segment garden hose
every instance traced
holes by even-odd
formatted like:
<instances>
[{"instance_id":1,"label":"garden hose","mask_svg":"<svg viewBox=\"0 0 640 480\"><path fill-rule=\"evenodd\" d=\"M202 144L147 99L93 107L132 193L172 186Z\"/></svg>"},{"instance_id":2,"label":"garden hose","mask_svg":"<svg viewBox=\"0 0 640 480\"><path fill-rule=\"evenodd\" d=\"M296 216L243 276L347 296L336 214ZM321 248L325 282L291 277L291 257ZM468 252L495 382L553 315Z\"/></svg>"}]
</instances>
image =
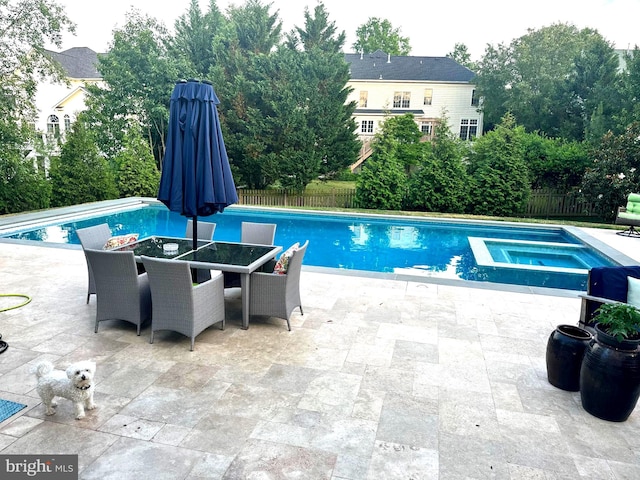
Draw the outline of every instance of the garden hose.
<instances>
[{"instance_id":1,"label":"garden hose","mask_svg":"<svg viewBox=\"0 0 640 480\"><path fill-rule=\"evenodd\" d=\"M8 307L0 308L0 312L6 311L18 308L30 303L32 299L28 295L22 294L0 294L0 297L16 297L26 299L22 303L12 306ZM0 354L7 350L8 346L6 342L2 340L2 336L0 333Z\"/></svg>"}]
</instances>

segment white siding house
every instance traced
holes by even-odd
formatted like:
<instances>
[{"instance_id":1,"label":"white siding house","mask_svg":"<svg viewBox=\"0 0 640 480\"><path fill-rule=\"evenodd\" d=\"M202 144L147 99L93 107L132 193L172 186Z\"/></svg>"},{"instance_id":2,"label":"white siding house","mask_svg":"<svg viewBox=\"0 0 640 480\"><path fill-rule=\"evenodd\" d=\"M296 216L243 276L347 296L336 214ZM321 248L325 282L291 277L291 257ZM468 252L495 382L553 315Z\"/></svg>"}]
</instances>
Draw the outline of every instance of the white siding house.
<instances>
[{"instance_id":1,"label":"white siding house","mask_svg":"<svg viewBox=\"0 0 640 480\"><path fill-rule=\"evenodd\" d=\"M464 140L468 140L475 136L481 135L483 126L483 115L478 110L478 99L475 94L474 73L449 57L429 57L391 56L381 51L370 54L346 54L345 58L350 67L351 80L347 84L352 90L347 100L356 102L354 118L358 126L358 134L364 145L361 160L368 156L368 144L386 117L411 113L427 139L432 138L433 128L438 120L446 112L450 130Z\"/></svg>"},{"instance_id":2,"label":"white siding house","mask_svg":"<svg viewBox=\"0 0 640 480\"><path fill-rule=\"evenodd\" d=\"M40 82L37 89L35 104L38 111L38 117L36 121L37 131L42 132L45 142L56 145L59 138L63 138L76 118L78 114L86 108L85 102L86 94L85 85L90 84L100 84L102 78L96 68L98 54L89 48L83 47L77 47L60 52L46 51L50 56L61 64L69 84L49 82Z\"/></svg>"}]
</instances>

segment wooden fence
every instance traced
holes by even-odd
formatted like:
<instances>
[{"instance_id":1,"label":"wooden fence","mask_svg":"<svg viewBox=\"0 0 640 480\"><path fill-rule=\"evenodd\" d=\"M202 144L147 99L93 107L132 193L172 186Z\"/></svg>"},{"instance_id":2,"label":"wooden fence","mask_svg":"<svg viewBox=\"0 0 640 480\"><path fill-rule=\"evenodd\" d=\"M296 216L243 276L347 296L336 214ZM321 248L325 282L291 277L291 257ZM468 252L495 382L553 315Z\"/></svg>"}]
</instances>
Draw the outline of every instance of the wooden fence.
<instances>
[{"instance_id":1,"label":"wooden fence","mask_svg":"<svg viewBox=\"0 0 640 480\"><path fill-rule=\"evenodd\" d=\"M594 205L591 203L580 200L575 194L553 190L540 189L542 190L533 190L526 211L526 216L531 217L588 217L596 215Z\"/></svg>"},{"instance_id":2,"label":"wooden fence","mask_svg":"<svg viewBox=\"0 0 640 480\"><path fill-rule=\"evenodd\" d=\"M336 207L345 208L354 208L355 189L309 190L302 193L280 189L274 190L256 190L238 189L239 204L262 206L284 206L307 207L332 208Z\"/></svg>"},{"instance_id":3,"label":"wooden fence","mask_svg":"<svg viewBox=\"0 0 640 480\"><path fill-rule=\"evenodd\" d=\"M302 194L295 192L281 189L267 190L258 190L238 189L239 204L258 206L284 206L330 208L338 207L343 208L354 208L355 189L307 190ZM593 205L585 202L579 201L575 195L553 190L533 190L524 216L541 218L548 217L587 217L595 215Z\"/></svg>"}]
</instances>

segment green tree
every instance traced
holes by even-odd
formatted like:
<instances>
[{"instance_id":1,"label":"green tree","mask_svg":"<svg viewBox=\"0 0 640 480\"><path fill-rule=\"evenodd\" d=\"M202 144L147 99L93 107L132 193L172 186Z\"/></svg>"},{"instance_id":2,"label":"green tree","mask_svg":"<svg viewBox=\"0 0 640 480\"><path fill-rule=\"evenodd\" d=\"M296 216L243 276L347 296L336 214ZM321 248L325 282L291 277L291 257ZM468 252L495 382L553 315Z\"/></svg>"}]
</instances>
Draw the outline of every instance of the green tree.
<instances>
[{"instance_id":1,"label":"green tree","mask_svg":"<svg viewBox=\"0 0 640 480\"><path fill-rule=\"evenodd\" d=\"M62 146L60 156L52 158L49 172L52 191L51 206L65 206L117 198L118 196L113 173L107 162L100 156L92 135L85 124L82 113L72 127L71 132Z\"/></svg>"},{"instance_id":2,"label":"green tree","mask_svg":"<svg viewBox=\"0 0 640 480\"><path fill-rule=\"evenodd\" d=\"M626 198L629 193L640 191L640 122L633 122L623 134L616 135L612 132L607 133L591 154L591 162L584 175L581 184L581 194L587 201L594 202L599 213L607 220L615 219L617 208L626 204Z\"/></svg>"},{"instance_id":3,"label":"green tree","mask_svg":"<svg viewBox=\"0 0 640 480\"><path fill-rule=\"evenodd\" d=\"M157 195L159 185L160 175L148 142L142 136L140 126L136 123L132 123L125 135L124 142L124 147L116 156L114 160L116 165L116 183L120 197L143 196L153 197Z\"/></svg>"},{"instance_id":4,"label":"green tree","mask_svg":"<svg viewBox=\"0 0 640 480\"><path fill-rule=\"evenodd\" d=\"M66 31L75 32L75 26L69 19L61 6L54 0L0 0L0 79L0 118L8 116L20 120L32 121L36 112L33 102L38 78L49 77L57 81L62 81L63 77L61 66L47 55L45 46L49 43L61 47L61 34Z\"/></svg>"},{"instance_id":5,"label":"green tree","mask_svg":"<svg viewBox=\"0 0 640 480\"><path fill-rule=\"evenodd\" d=\"M127 22L122 28L115 30L112 46L108 54L100 57L98 67L106 84L104 88L97 86L88 86L89 94L87 98L87 118L97 135L96 140L101 152L111 161L122 148L129 121L133 117L140 123L144 136L151 146L158 166L164 155L166 134L168 126L170 96L176 81L181 78L182 64L168 54L167 45L169 36L165 28L154 19L132 10L127 15Z\"/></svg>"},{"instance_id":6,"label":"green tree","mask_svg":"<svg viewBox=\"0 0 640 480\"><path fill-rule=\"evenodd\" d=\"M352 47L354 51L368 54L376 51L381 50L390 55L399 55L404 56L409 54L411 50L409 38L401 36L400 32L400 28L394 28L389 20L375 17L370 17L366 23L358 27L356 31L356 36L357 40L353 43Z\"/></svg>"},{"instance_id":7,"label":"green tree","mask_svg":"<svg viewBox=\"0 0 640 480\"><path fill-rule=\"evenodd\" d=\"M372 155L363 166L362 170L356 181L356 193L355 202L356 206L360 208L390 210L401 210L406 187L406 177L400 164L396 159L391 156L385 158L377 157Z\"/></svg>"},{"instance_id":8,"label":"green tree","mask_svg":"<svg viewBox=\"0 0 640 480\"><path fill-rule=\"evenodd\" d=\"M282 26L277 15L269 12L269 7L256 0L249 0L242 7L233 6L229 8L229 22L223 33L217 39L214 47L215 65L212 71L213 82L220 101L219 110L227 151L235 177L239 177L238 184L254 188L263 188L277 180L277 166L270 162L268 139L265 135L268 120L263 112L265 111L266 94L272 90L274 84L279 85L276 79L266 78L262 69L268 67L269 56L279 43ZM274 69L268 68L269 73Z\"/></svg>"},{"instance_id":9,"label":"green tree","mask_svg":"<svg viewBox=\"0 0 640 480\"><path fill-rule=\"evenodd\" d=\"M477 65L471 60L471 56L466 45L462 43L456 43L454 46L454 50L445 56L454 59L458 64L462 65L475 72L477 69Z\"/></svg>"},{"instance_id":10,"label":"green tree","mask_svg":"<svg viewBox=\"0 0 640 480\"><path fill-rule=\"evenodd\" d=\"M300 105L304 105L305 119L311 135L304 144L304 149L314 153L320 160L319 168L314 173L314 179L321 175L324 179L333 178L350 165L356 161L361 145L355 132L357 128L353 116L356 106L355 102L345 103L351 90L346 86L350 78L348 65L345 61L342 51L345 39L345 32L337 33L335 22L331 22L325 6L321 2L314 9L312 14L307 7L304 15L305 21L304 28L298 27L289 35L286 47L294 54L300 67L292 81L294 90L298 97L298 104L293 108L299 109ZM298 40L303 50L297 50ZM291 174L285 171L285 175Z\"/></svg>"},{"instance_id":11,"label":"green tree","mask_svg":"<svg viewBox=\"0 0 640 480\"><path fill-rule=\"evenodd\" d=\"M524 128L516 126L514 117L506 114L501 123L492 131L474 141L472 152L469 158L468 172L471 178L471 189L474 193L474 201L470 203L471 213L479 215L512 216L522 214L526 208L531 189L527 166L524 160L524 153L522 137L524 133Z\"/></svg>"},{"instance_id":12,"label":"green tree","mask_svg":"<svg viewBox=\"0 0 640 480\"><path fill-rule=\"evenodd\" d=\"M579 185L589 161L588 147L585 142L568 141L564 139L552 139L534 132L523 134L522 138L524 150L524 158L530 172L532 189L548 188L566 191Z\"/></svg>"},{"instance_id":13,"label":"green tree","mask_svg":"<svg viewBox=\"0 0 640 480\"><path fill-rule=\"evenodd\" d=\"M0 215L39 209L48 208L50 199L50 187L43 174L34 167L34 161L30 158L25 158L24 146L25 139L29 138L29 134L24 134L20 131L18 126L0 119L0 169Z\"/></svg>"},{"instance_id":14,"label":"green tree","mask_svg":"<svg viewBox=\"0 0 640 480\"><path fill-rule=\"evenodd\" d=\"M209 0L208 12L202 13L199 0L191 0L188 10L185 14L181 15L175 23L175 34L169 41L169 53L184 66L183 76L201 79L207 79L211 69L215 64L215 56L213 50L214 45L227 24L227 20L218 8L216 0Z\"/></svg>"},{"instance_id":15,"label":"green tree","mask_svg":"<svg viewBox=\"0 0 640 480\"><path fill-rule=\"evenodd\" d=\"M381 131L375 135L372 145L373 153L363 165L361 172L356 181L356 191L355 204L361 208L395 210L401 210L406 193L407 179L403 166L395 156L398 141L390 137L384 137Z\"/></svg>"},{"instance_id":16,"label":"green tree","mask_svg":"<svg viewBox=\"0 0 640 480\"><path fill-rule=\"evenodd\" d=\"M635 122L640 122L640 50L636 44L635 49L624 52L623 56L625 67L621 74L621 97L625 100L616 116L616 121L619 133L621 133L631 124Z\"/></svg>"},{"instance_id":17,"label":"green tree","mask_svg":"<svg viewBox=\"0 0 640 480\"><path fill-rule=\"evenodd\" d=\"M484 98L485 128L490 129L508 112L514 115L519 123L528 131L538 131L551 137L562 137L572 140L582 140L599 105L605 105L604 119L611 117L610 113L618 104L616 93L617 57L612 45L597 32L591 29L578 30L575 26L564 24L555 24L538 30L530 29L526 35L512 41L510 45L489 46L479 64L477 82L479 94Z\"/></svg>"},{"instance_id":18,"label":"green tree","mask_svg":"<svg viewBox=\"0 0 640 480\"><path fill-rule=\"evenodd\" d=\"M416 170L409 179L406 204L409 209L434 212L457 213L463 213L467 206L469 198L469 178L463 160L467 153L467 144L454 135L449 128L446 115L443 115L436 124L434 131L434 139L430 148L424 148Z\"/></svg>"},{"instance_id":19,"label":"green tree","mask_svg":"<svg viewBox=\"0 0 640 480\"><path fill-rule=\"evenodd\" d=\"M411 172L411 170L418 162L418 160L422 154L420 141L422 136L421 132L417 125L413 114L408 113L398 116L388 117L380 126L380 134L377 140L380 144L384 143L388 143L387 147L404 168L407 175Z\"/></svg>"},{"instance_id":20,"label":"green tree","mask_svg":"<svg viewBox=\"0 0 640 480\"><path fill-rule=\"evenodd\" d=\"M0 0L0 89L0 214L49 207L49 190L42 171L38 171L28 153L37 142L37 135L33 127L37 113L33 102L38 80L46 77L56 81L62 81L62 68L48 56L45 48L49 43L61 47L61 34L66 31L73 32L75 27L59 4L53 0Z\"/></svg>"}]
</instances>

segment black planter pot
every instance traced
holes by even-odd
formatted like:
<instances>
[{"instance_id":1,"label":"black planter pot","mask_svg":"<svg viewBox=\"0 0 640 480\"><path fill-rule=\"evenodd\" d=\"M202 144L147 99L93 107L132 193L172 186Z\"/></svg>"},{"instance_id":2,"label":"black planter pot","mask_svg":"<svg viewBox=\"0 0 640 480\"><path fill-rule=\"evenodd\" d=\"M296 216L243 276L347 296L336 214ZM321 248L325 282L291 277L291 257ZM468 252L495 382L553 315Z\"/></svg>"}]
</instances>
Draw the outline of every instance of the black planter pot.
<instances>
[{"instance_id":1,"label":"black planter pot","mask_svg":"<svg viewBox=\"0 0 640 480\"><path fill-rule=\"evenodd\" d=\"M552 332L548 340L546 353L547 375L549 383L561 389L569 391L578 391L580 388L580 371L584 353L593 336L586 330L576 326L568 325L558 325L556 329Z\"/></svg>"},{"instance_id":2,"label":"black planter pot","mask_svg":"<svg viewBox=\"0 0 640 480\"><path fill-rule=\"evenodd\" d=\"M640 340L628 340L618 341L612 336L602 331L597 324L595 339L590 342L583 359L580 374L580 384L581 400L583 408L592 415L605 420L617 422L625 421L633 411L640 396Z\"/></svg>"}]
</instances>

